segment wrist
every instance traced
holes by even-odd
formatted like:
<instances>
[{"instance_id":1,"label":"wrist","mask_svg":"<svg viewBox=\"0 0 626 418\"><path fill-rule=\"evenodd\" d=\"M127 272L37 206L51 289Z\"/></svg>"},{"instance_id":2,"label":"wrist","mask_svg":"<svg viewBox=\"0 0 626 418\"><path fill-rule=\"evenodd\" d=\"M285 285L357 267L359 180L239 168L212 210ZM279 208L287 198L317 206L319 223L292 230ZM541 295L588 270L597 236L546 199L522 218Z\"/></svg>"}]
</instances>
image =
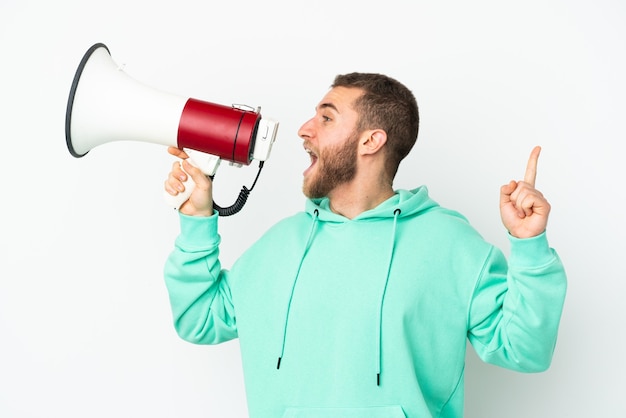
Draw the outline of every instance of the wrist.
<instances>
[{"instance_id":1,"label":"wrist","mask_svg":"<svg viewBox=\"0 0 626 418\"><path fill-rule=\"evenodd\" d=\"M216 212L214 208L212 203L205 208L199 209L195 208L190 202L187 202L179 208L179 212L187 216L196 217L208 217L213 216Z\"/></svg>"}]
</instances>

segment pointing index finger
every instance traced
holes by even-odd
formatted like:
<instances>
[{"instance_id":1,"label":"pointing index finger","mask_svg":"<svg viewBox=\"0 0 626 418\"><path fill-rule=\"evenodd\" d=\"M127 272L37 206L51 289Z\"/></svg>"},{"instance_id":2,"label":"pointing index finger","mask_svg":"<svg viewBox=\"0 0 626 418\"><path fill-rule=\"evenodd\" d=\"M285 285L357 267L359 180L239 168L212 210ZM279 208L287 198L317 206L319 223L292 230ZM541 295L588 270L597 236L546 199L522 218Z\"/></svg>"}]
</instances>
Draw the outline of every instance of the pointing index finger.
<instances>
[{"instance_id":1,"label":"pointing index finger","mask_svg":"<svg viewBox=\"0 0 626 418\"><path fill-rule=\"evenodd\" d=\"M532 151L527 164L526 171L524 177L524 181L534 187L536 178L537 168L537 164L541 148L540 146L536 146Z\"/></svg>"}]
</instances>

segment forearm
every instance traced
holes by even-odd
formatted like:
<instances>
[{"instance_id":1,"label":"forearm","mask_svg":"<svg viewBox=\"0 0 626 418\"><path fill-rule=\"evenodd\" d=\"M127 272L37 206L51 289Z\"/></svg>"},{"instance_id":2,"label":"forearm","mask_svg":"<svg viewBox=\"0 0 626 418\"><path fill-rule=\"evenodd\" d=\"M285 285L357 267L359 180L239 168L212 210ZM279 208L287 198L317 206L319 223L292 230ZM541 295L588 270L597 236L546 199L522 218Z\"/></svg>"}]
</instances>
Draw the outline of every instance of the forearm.
<instances>
[{"instance_id":1,"label":"forearm","mask_svg":"<svg viewBox=\"0 0 626 418\"><path fill-rule=\"evenodd\" d=\"M485 361L515 370L533 372L545 370L549 367L556 342L566 289L566 275L562 264L557 254L548 246L545 234L536 237L522 240L511 237L511 254L508 270L497 269L492 276L483 278L476 290L472 311L474 327L470 332L470 339L480 357ZM488 313L490 303L493 311Z\"/></svg>"},{"instance_id":2,"label":"forearm","mask_svg":"<svg viewBox=\"0 0 626 418\"><path fill-rule=\"evenodd\" d=\"M219 246L220 240L217 230L217 217L205 218L190 217L180 214L181 232L176 240L174 249L166 261L164 272L165 281L169 295L175 329L182 339L199 344L213 344L225 341L236 337L234 311L226 272L221 270L219 259Z\"/></svg>"}]
</instances>

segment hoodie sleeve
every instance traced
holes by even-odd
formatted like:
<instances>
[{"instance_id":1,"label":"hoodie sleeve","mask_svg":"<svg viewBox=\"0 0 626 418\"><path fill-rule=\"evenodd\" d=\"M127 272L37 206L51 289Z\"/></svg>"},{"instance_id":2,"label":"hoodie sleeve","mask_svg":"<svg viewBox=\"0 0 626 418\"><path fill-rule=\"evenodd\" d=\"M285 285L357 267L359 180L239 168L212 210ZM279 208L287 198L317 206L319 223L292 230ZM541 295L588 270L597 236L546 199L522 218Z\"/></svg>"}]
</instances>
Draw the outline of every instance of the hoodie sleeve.
<instances>
[{"instance_id":1,"label":"hoodie sleeve","mask_svg":"<svg viewBox=\"0 0 626 418\"><path fill-rule=\"evenodd\" d=\"M181 339L197 344L217 344L237 337L234 310L226 270L222 270L219 260L219 251L220 237L217 230L217 216L205 217L193 217L180 214L181 231L175 242L175 248L167 259L164 269L164 276L172 311L174 326Z\"/></svg>"},{"instance_id":2,"label":"hoodie sleeve","mask_svg":"<svg viewBox=\"0 0 626 418\"><path fill-rule=\"evenodd\" d=\"M529 239L520 239L510 236L511 250L509 266L500 250L493 248L486 261L483 271L474 291L469 310L468 338L479 356L485 362L521 372L539 372L547 370L551 363L566 292L566 273L556 252L548 246L548 242L545 233Z\"/></svg>"}]
</instances>

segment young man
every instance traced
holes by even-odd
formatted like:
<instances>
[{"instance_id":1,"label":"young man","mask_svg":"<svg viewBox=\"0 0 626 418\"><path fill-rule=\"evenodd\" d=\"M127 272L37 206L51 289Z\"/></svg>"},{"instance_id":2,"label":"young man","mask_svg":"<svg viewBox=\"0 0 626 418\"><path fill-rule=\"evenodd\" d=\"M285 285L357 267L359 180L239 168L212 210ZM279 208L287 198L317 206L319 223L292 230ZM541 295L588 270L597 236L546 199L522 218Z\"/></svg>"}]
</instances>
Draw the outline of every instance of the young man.
<instances>
[{"instance_id":1,"label":"young man","mask_svg":"<svg viewBox=\"0 0 626 418\"><path fill-rule=\"evenodd\" d=\"M427 189L393 190L392 183L399 164L415 143L419 126L418 107L412 92L395 80L379 74L355 73L337 76L330 90L316 107L316 114L298 130L306 151L311 155L311 165L304 173L303 191L307 198L305 210L277 223L228 270L222 268L218 258L218 217L213 211L211 182L188 162L175 163L164 187L172 196L181 191L188 172L197 185L188 201L180 207L181 232L164 270L177 332L185 340L199 344L214 344L239 337L250 417L462 417L466 338L484 361L519 371L539 372L550 366L566 290L566 275L557 254L548 246L545 230L551 206L534 186L539 147L532 150L524 181L513 181L501 187L500 212L511 241L511 255L508 264L501 251L484 241L461 214L441 207L428 196ZM171 147L169 153L185 159L185 152Z\"/></svg>"}]
</instances>

